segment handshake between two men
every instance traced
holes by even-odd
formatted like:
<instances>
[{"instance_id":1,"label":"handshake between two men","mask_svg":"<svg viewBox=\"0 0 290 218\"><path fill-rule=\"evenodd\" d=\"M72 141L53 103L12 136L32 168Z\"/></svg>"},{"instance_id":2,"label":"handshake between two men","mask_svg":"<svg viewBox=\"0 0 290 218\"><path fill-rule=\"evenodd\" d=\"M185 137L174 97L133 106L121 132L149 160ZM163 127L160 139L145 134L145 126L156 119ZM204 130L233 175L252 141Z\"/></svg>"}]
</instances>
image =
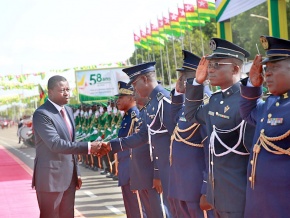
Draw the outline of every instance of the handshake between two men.
<instances>
[{"instance_id":1,"label":"handshake between two men","mask_svg":"<svg viewBox=\"0 0 290 218\"><path fill-rule=\"evenodd\" d=\"M109 142L98 141L94 141L92 142L91 143L91 148L90 153L99 157L101 157L105 155L111 151L111 146Z\"/></svg>"}]
</instances>

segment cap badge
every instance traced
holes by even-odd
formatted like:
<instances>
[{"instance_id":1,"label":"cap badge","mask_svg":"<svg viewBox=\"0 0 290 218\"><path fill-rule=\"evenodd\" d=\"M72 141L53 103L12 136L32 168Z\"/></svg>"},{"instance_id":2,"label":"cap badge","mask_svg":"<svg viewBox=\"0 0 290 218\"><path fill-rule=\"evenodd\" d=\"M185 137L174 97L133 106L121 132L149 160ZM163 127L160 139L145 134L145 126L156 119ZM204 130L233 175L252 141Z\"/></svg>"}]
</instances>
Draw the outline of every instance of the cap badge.
<instances>
[{"instance_id":1,"label":"cap badge","mask_svg":"<svg viewBox=\"0 0 290 218\"><path fill-rule=\"evenodd\" d=\"M209 44L211 50L216 50L216 42L212 39Z\"/></svg>"},{"instance_id":2,"label":"cap badge","mask_svg":"<svg viewBox=\"0 0 290 218\"><path fill-rule=\"evenodd\" d=\"M260 41L264 49L267 50L269 48L269 44L267 39L265 38L267 37L262 36L261 38L260 36Z\"/></svg>"}]
</instances>

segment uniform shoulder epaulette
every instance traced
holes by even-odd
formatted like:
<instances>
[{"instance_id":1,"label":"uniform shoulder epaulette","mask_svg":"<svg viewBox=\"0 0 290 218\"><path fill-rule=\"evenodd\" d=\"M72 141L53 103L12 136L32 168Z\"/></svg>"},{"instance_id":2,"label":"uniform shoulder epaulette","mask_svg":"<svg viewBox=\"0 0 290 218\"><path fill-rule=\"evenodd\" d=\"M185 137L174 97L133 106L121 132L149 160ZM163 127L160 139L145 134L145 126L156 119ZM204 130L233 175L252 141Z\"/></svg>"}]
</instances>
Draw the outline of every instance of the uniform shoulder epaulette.
<instances>
[{"instance_id":1,"label":"uniform shoulder epaulette","mask_svg":"<svg viewBox=\"0 0 290 218\"><path fill-rule=\"evenodd\" d=\"M136 117L137 115L135 111L132 111L131 113L131 117L132 119Z\"/></svg>"},{"instance_id":2,"label":"uniform shoulder epaulette","mask_svg":"<svg viewBox=\"0 0 290 218\"><path fill-rule=\"evenodd\" d=\"M158 101L162 100L164 96L164 94L160 92L158 92L156 96Z\"/></svg>"},{"instance_id":3,"label":"uniform shoulder epaulette","mask_svg":"<svg viewBox=\"0 0 290 218\"><path fill-rule=\"evenodd\" d=\"M209 103L210 96L206 93L204 93L203 100L203 104L205 105Z\"/></svg>"}]
</instances>

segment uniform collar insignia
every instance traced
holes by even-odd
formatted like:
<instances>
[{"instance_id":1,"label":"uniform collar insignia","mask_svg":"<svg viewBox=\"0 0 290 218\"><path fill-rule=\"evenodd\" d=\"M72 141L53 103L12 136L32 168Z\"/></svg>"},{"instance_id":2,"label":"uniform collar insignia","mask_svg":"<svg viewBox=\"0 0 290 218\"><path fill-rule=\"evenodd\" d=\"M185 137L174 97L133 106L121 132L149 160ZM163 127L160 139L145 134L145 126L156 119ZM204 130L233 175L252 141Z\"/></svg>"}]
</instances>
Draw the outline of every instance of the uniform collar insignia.
<instances>
[{"instance_id":1,"label":"uniform collar insignia","mask_svg":"<svg viewBox=\"0 0 290 218\"><path fill-rule=\"evenodd\" d=\"M227 91L222 92L224 97L230 96L235 93L239 91L240 90L240 86L239 88L240 84L238 83L235 84L226 90Z\"/></svg>"},{"instance_id":2,"label":"uniform collar insignia","mask_svg":"<svg viewBox=\"0 0 290 218\"><path fill-rule=\"evenodd\" d=\"M203 100L203 104L205 105L209 103L209 100L210 98L208 94L204 93Z\"/></svg>"},{"instance_id":3,"label":"uniform collar insignia","mask_svg":"<svg viewBox=\"0 0 290 218\"><path fill-rule=\"evenodd\" d=\"M132 111L131 114L131 118L135 118L137 116L135 111Z\"/></svg>"},{"instance_id":4,"label":"uniform collar insignia","mask_svg":"<svg viewBox=\"0 0 290 218\"><path fill-rule=\"evenodd\" d=\"M156 96L158 101L159 101L164 97L163 93L159 92L158 92Z\"/></svg>"}]
</instances>

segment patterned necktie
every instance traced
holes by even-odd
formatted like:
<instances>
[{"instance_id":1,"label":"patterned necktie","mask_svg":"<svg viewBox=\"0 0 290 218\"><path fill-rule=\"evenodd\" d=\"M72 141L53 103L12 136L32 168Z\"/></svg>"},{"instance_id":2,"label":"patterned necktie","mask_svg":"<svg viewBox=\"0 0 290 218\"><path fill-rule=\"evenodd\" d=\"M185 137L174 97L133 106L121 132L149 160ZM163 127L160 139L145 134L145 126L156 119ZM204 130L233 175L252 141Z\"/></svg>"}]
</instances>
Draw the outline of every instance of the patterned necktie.
<instances>
[{"instance_id":1,"label":"patterned necktie","mask_svg":"<svg viewBox=\"0 0 290 218\"><path fill-rule=\"evenodd\" d=\"M63 107L60 111L61 114L64 120L70 135L71 140L72 138L72 128L69 120L66 113L64 108Z\"/></svg>"}]
</instances>

